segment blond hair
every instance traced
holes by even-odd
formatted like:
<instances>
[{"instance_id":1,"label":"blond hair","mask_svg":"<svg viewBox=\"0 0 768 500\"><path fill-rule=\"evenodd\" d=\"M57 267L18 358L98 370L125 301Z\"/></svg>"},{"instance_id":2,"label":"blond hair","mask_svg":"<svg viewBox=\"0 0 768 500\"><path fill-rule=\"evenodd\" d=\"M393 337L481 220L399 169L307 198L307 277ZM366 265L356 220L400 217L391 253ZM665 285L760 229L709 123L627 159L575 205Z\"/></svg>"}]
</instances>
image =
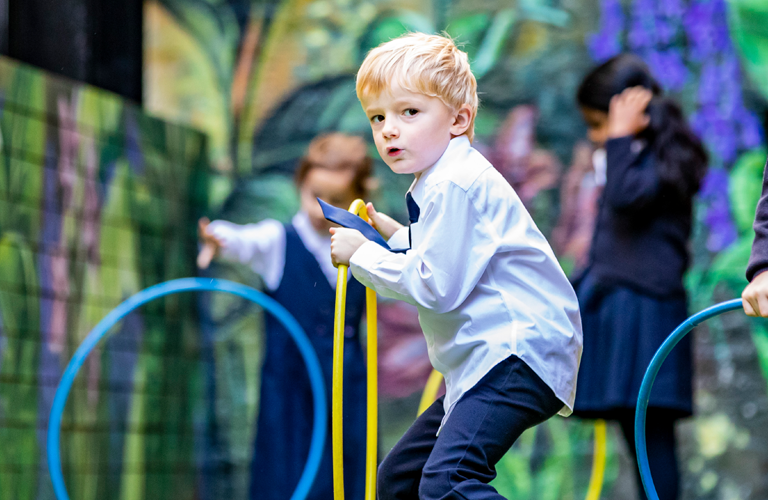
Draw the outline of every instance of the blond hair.
<instances>
[{"instance_id":1,"label":"blond hair","mask_svg":"<svg viewBox=\"0 0 768 500\"><path fill-rule=\"evenodd\" d=\"M438 98L447 106L455 111L465 104L470 106L472 114L469 126L465 133L471 141L474 135L474 123L479 103L476 80L471 71L467 54L459 49L451 39L445 36L410 33L380 45L369 52L358 71L356 82L356 90L359 100L368 95L378 95L383 91L389 89L394 81L408 91Z\"/></svg>"}]
</instances>

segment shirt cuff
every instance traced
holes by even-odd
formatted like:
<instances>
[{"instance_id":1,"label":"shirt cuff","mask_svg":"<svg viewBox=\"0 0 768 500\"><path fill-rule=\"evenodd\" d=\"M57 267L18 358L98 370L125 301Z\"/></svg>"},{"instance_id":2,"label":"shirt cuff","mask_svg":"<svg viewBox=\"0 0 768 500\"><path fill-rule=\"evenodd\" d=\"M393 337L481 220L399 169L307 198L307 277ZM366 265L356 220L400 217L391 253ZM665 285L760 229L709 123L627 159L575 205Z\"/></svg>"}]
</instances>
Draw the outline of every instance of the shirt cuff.
<instances>
[{"instance_id":1,"label":"shirt cuff","mask_svg":"<svg viewBox=\"0 0 768 500\"><path fill-rule=\"evenodd\" d=\"M219 250L219 256L225 260L235 261L239 260L238 249L236 244L237 236L237 225L228 221L220 220L213 220L208 226L208 232L220 240L225 246Z\"/></svg>"},{"instance_id":2,"label":"shirt cuff","mask_svg":"<svg viewBox=\"0 0 768 500\"><path fill-rule=\"evenodd\" d=\"M350 269L356 279L369 288L374 288L371 279L371 270L381 261L383 257L388 256L390 252L375 242L369 241L359 247L350 258Z\"/></svg>"},{"instance_id":3,"label":"shirt cuff","mask_svg":"<svg viewBox=\"0 0 768 500\"><path fill-rule=\"evenodd\" d=\"M405 249L409 248L408 231L408 227L404 226L393 234L387 242L391 249Z\"/></svg>"}]
</instances>

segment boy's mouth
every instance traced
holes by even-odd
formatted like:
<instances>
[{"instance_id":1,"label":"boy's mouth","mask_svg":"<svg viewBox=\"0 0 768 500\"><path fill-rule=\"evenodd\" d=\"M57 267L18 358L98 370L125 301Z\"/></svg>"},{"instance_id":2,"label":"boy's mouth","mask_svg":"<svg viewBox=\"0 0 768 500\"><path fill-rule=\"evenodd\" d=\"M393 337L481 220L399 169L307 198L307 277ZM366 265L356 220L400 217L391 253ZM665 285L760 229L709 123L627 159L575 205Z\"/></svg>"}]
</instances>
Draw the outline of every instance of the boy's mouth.
<instances>
[{"instance_id":1,"label":"boy's mouth","mask_svg":"<svg viewBox=\"0 0 768 500\"><path fill-rule=\"evenodd\" d=\"M387 149L387 153L389 157L395 157L402 153L403 150L399 148L393 147L388 147Z\"/></svg>"}]
</instances>

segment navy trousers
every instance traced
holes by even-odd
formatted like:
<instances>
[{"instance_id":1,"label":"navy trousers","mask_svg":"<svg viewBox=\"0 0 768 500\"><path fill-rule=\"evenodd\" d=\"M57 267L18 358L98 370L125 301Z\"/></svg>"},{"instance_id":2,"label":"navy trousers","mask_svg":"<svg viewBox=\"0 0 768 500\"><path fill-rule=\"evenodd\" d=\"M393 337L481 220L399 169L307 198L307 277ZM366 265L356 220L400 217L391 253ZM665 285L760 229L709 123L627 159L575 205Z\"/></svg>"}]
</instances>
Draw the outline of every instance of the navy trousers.
<instances>
[{"instance_id":1,"label":"navy trousers","mask_svg":"<svg viewBox=\"0 0 768 500\"><path fill-rule=\"evenodd\" d=\"M515 356L511 356L497 365L457 402L438 436L437 432L444 414L443 397L439 399L417 419L380 465L378 473L378 500L503 500L502 496L488 483L496 477L496 465L523 431L555 415L564 405L553 392L525 363Z\"/></svg>"}]
</instances>

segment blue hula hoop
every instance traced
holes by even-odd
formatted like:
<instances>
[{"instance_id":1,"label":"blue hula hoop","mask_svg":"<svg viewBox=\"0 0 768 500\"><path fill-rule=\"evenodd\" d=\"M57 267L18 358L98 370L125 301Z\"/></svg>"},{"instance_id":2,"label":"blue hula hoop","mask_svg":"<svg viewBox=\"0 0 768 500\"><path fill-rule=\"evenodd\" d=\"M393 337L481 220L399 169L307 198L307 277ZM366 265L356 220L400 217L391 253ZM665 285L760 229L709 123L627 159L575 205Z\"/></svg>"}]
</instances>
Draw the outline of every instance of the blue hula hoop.
<instances>
[{"instance_id":1,"label":"blue hula hoop","mask_svg":"<svg viewBox=\"0 0 768 500\"><path fill-rule=\"evenodd\" d=\"M661 366L676 344L697 325L715 316L742 308L742 299L734 299L711 306L690 317L678 326L663 343L652 359L640 386L635 417L635 440L636 452L640 475L647 497L651 500L659 500L652 478L649 466L646 444L646 437L645 428L648 404L653 383Z\"/></svg>"},{"instance_id":2,"label":"blue hula hoop","mask_svg":"<svg viewBox=\"0 0 768 500\"><path fill-rule=\"evenodd\" d=\"M322 371L316 353L302 328L284 307L271 298L252 288L226 280L194 278L186 278L164 282L141 291L124 301L97 324L78 348L65 370L54 397L47 432L47 452L48 464L55 495L58 500L69 500L63 477L60 452L60 430L63 413L68 395L78 371L101 338L119 321L138 307L157 298L176 293L195 291L219 291L236 295L256 303L282 323L296 344L307 367L314 401L314 418L311 442L307 460L298 484L290 500L304 500L308 494L319 468L327 432L327 405Z\"/></svg>"}]
</instances>

